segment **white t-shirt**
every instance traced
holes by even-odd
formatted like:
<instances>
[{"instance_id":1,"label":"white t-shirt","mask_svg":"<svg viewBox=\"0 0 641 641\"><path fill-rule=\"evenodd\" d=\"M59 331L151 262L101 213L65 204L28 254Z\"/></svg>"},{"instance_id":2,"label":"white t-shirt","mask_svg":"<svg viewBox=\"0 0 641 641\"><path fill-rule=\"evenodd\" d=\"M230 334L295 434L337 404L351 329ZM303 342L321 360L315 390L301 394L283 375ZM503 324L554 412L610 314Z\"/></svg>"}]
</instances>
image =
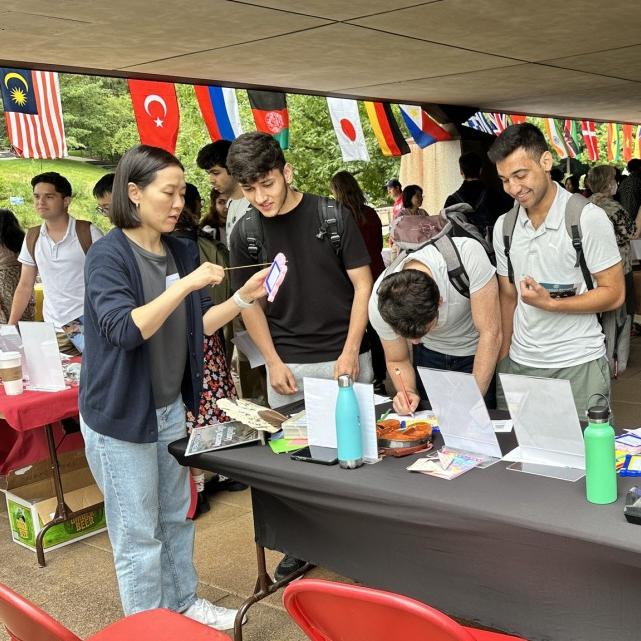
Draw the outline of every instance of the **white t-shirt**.
<instances>
[{"instance_id":1,"label":"white t-shirt","mask_svg":"<svg viewBox=\"0 0 641 641\"><path fill-rule=\"evenodd\" d=\"M565 226L565 206L571 194L556 184L557 194L544 222L535 231L524 209L520 207L511 243L510 254L518 299L513 324L513 333L509 357L517 363L534 368L564 368L586 363L599 358L606 353L604 337L596 314L556 313L542 310L521 302L519 282L528 275L547 288L572 291L577 295L584 293L587 289L580 267L576 266L576 254ZM612 224L603 210L590 202L583 210L581 217L582 242L586 263L592 275L607 269L621 261ZM507 260L504 253L503 228L504 214L498 220L494 228L494 246L497 258L497 273L501 276L508 276Z\"/></svg>"},{"instance_id":2,"label":"white t-shirt","mask_svg":"<svg viewBox=\"0 0 641 641\"><path fill-rule=\"evenodd\" d=\"M40 235L35 245L35 263L29 252L25 238L18 259L20 263L33 267L37 266L44 288L44 297L43 316L45 321L53 324L56 331L61 332L64 324L76 319L83 314L84 302L84 269L85 255L76 234L76 220L70 215L68 227L63 239L55 244L48 235L45 222L41 226ZM104 235L92 224L89 230L94 243Z\"/></svg>"},{"instance_id":3,"label":"white t-shirt","mask_svg":"<svg viewBox=\"0 0 641 641\"><path fill-rule=\"evenodd\" d=\"M226 222L226 238L231 240L231 233L236 223L243 217L250 205L249 201L244 197L237 199L229 199L227 204L228 210Z\"/></svg>"},{"instance_id":4,"label":"white t-shirt","mask_svg":"<svg viewBox=\"0 0 641 641\"><path fill-rule=\"evenodd\" d=\"M444 354L455 356L469 356L475 354L479 338L479 334L472 320L470 299L463 296L452 286L447 274L447 266L445 260L436 247L430 245L411 254L395 268L393 272L400 272L407 261L419 261L429 268L443 300L439 308L437 325L422 338L422 344L429 349ZM466 271L470 280L470 294L475 293L486 285L495 274L495 269L490 262L484 249L477 241L467 238L453 238L454 243L459 252L462 264ZM369 316L371 324L383 340L393 341L399 337L391 327L382 318L379 311L377 289L384 277L390 275L384 272L375 282L369 304Z\"/></svg>"}]
</instances>

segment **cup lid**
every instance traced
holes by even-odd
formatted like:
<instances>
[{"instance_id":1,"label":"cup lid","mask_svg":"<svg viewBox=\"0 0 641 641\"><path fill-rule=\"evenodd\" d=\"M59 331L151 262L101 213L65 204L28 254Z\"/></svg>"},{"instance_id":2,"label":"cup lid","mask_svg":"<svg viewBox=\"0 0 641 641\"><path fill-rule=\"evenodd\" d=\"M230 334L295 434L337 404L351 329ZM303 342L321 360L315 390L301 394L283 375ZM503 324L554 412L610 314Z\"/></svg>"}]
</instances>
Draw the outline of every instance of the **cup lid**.
<instances>
[{"instance_id":1,"label":"cup lid","mask_svg":"<svg viewBox=\"0 0 641 641\"><path fill-rule=\"evenodd\" d=\"M0 361L10 360L14 360L20 358L21 358L21 353L16 351L10 351L8 352L0 352Z\"/></svg>"}]
</instances>

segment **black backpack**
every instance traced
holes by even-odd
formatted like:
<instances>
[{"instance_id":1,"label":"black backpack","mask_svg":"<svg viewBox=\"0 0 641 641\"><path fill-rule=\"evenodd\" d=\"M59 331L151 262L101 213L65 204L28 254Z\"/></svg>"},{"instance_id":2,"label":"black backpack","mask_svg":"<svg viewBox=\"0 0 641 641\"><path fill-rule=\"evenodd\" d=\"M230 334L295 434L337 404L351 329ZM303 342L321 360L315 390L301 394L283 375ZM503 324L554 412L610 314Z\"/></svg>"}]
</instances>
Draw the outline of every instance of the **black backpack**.
<instances>
[{"instance_id":1,"label":"black backpack","mask_svg":"<svg viewBox=\"0 0 641 641\"><path fill-rule=\"evenodd\" d=\"M451 238L458 237L470 238L482 245L491 263L496 266L495 254L491 245L485 240L476 226L468 222L466 214L472 211L471 206L465 202L447 207L440 212L440 216L448 221L441 231L426 242L415 248L402 251L397 258L385 271L385 276L394 272L395 268L411 254L429 245L433 245L445 259L449 282L463 297L470 298L470 282L469 277L463 265L458 249Z\"/></svg>"},{"instance_id":2,"label":"black backpack","mask_svg":"<svg viewBox=\"0 0 641 641\"><path fill-rule=\"evenodd\" d=\"M472 209L472 212L466 215L470 223L475 225L480 231L482 235L485 235L487 229L493 225L495 218L489 208L487 203L488 197L488 189L484 188L479 197L475 203L470 203L462 198L458 190L451 195L460 203L468 203Z\"/></svg>"},{"instance_id":3,"label":"black backpack","mask_svg":"<svg viewBox=\"0 0 641 641\"><path fill-rule=\"evenodd\" d=\"M575 266L580 268L588 290L592 290L594 286L591 273L586 263L582 243L582 235L580 218L584 208L590 201L580 194L575 193L571 195L566 205L564 216L566 229L576 253L577 260ZM505 216L502 229L504 244L504 251L507 261L509 283L515 283L513 268L510 258L510 247L518 216L519 206L517 202Z\"/></svg>"},{"instance_id":4,"label":"black backpack","mask_svg":"<svg viewBox=\"0 0 641 641\"><path fill-rule=\"evenodd\" d=\"M318 196L317 211L319 226L315 237L322 241L328 239L337 257L341 255L341 240L344 228L342 209L333 199ZM255 208L251 206L238 223L240 237L244 240L244 244L252 259L260 263L268 262L269 258L264 247L264 237L261 213Z\"/></svg>"}]
</instances>

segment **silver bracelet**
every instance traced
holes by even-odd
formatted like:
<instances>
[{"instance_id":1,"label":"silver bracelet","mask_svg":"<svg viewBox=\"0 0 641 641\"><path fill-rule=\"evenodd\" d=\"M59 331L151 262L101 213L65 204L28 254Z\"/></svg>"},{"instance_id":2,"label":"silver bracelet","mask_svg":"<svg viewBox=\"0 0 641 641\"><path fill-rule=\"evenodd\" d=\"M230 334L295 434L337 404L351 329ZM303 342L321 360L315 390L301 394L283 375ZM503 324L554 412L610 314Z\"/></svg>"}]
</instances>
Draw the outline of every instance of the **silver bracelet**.
<instances>
[{"instance_id":1,"label":"silver bracelet","mask_svg":"<svg viewBox=\"0 0 641 641\"><path fill-rule=\"evenodd\" d=\"M233 294L233 298L232 296L234 302L239 308L244 309L251 307L253 305L254 301L248 302L244 301L240 295L239 291L237 291Z\"/></svg>"}]
</instances>

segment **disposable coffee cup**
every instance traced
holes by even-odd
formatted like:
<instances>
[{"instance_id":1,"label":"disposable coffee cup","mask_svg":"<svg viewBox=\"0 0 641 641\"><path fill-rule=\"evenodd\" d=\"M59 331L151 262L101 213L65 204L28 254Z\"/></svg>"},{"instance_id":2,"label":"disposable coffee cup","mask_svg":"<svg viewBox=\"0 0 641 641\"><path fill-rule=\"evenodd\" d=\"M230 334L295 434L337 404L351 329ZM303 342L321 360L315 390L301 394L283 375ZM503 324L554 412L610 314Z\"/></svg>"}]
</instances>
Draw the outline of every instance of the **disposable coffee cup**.
<instances>
[{"instance_id":1,"label":"disposable coffee cup","mask_svg":"<svg viewBox=\"0 0 641 641\"><path fill-rule=\"evenodd\" d=\"M23 384L22 375L21 356L21 352L0 352L0 374L6 395L18 395L23 393Z\"/></svg>"}]
</instances>

